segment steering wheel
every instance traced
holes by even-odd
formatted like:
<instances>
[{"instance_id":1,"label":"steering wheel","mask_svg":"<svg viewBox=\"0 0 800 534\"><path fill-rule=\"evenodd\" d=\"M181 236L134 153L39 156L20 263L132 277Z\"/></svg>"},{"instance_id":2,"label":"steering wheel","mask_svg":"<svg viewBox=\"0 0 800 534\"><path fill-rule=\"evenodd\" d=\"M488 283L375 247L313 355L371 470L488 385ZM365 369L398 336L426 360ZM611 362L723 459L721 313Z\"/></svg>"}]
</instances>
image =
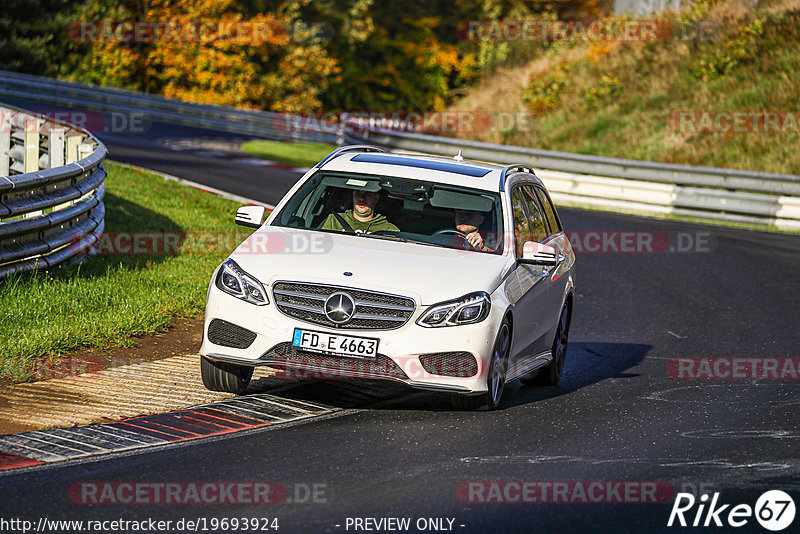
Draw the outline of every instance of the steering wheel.
<instances>
[{"instance_id":1,"label":"steering wheel","mask_svg":"<svg viewBox=\"0 0 800 534\"><path fill-rule=\"evenodd\" d=\"M462 244L462 248L467 249L465 250L475 249L468 239L466 234L458 230L454 229L440 229L433 233L431 237L440 235L451 234L460 238L465 242Z\"/></svg>"}]
</instances>

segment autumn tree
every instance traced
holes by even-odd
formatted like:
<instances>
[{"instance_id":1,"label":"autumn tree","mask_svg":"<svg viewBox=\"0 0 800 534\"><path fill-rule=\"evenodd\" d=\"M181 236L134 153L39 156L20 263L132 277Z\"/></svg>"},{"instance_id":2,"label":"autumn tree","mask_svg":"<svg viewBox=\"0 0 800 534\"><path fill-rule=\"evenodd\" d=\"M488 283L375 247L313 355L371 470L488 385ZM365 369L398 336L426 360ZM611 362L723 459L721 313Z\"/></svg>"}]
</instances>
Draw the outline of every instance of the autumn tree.
<instances>
[{"instance_id":1,"label":"autumn tree","mask_svg":"<svg viewBox=\"0 0 800 534\"><path fill-rule=\"evenodd\" d=\"M0 52L4 68L153 93L199 102L284 111L440 110L451 103L461 90L500 65L525 61L542 52L542 45L485 40L471 43L458 31L467 21L590 17L599 10L599 0L405 0L401 2L357 0L8 0L9 8L0 15Z\"/></svg>"},{"instance_id":2,"label":"autumn tree","mask_svg":"<svg viewBox=\"0 0 800 534\"><path fill-rule=\"evenodd\" d=\"M283 2L274 12L249 14L236 0L152 0L148 3L132 2L109 5L94 3L84 13L97 25L85 59L72 74L72 79L143 90L197 102L291 111L319 108L322 104L319 95L326 90L328 78L337 72L336 62L308 31L305 35L298 21L300 14L298 2ZM135 22L145 22L140 39L135 34ZM122 22L130 23L123 30L119 29Z\"/></svg>"}]
</instances>

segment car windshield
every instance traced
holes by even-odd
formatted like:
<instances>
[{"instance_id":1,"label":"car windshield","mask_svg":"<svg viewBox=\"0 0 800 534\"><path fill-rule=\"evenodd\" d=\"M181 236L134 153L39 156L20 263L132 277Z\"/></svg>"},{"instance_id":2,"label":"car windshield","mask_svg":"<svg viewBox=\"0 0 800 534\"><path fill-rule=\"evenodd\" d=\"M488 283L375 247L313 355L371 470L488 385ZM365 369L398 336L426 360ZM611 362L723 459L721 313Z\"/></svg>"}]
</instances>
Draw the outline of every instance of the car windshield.
<instances>
[{"instance_id":1,"label":"car windshield","mask_svg":"<svg viewBox=\"0 0 800 534\"><path fill-rule=\"evenodd\" d=\"M502 253L503 220L499 194L447 184L403 178L319 171L294 194L272 223L275 226L298 228L328 232L350 233L366 237L425 244L435 246L497 254Z\"/></svg>"}]
</instances>

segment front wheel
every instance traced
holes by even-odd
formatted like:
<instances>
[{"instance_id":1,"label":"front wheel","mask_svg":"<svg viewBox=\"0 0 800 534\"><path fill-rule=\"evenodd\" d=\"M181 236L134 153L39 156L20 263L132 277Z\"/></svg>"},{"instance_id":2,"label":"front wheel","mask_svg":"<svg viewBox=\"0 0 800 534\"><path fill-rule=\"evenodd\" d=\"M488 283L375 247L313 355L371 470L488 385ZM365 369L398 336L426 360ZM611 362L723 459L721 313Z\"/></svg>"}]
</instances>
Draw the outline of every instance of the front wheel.
<instances>
[{"instance_id":1,"label":"front wheel","mask_svg":"<svg viewBox=\"0 0 800 534\"><path fill-rule=\"evenodd\" d=\"M224 362L212 361L203 356L201 359L201 374L204 385L208 390L240 394L244 392L249 384L254 370L253 366L243 366Z\"/></svg>"},{"instance_id":2,"label":"front wheel","mask_svg":"<svg viewBox=\"0 0 800 534\"><path fill-rule=\"evenodd\" d=\"M530 385L558 385L562 374L566 356L570 323L570 316L568 308L565 306L562 310L551 352L553 359L550 364L540 369L529 374L523 375L520 379L523 384Z\"/></svg>"},{"instance_id":3,"label":"front wheel","mask_svg":"<svg viewBox=\"0 0 800 534\"><path fill-rule=\"evenodd\" d=\"M499 405L504 389L509 351L511 342L511 331L508 321L504 320L500 328L492 353L487 376L487 392L473 396L460 395L452 397L453 405L458 409L481 410L494 410Z\"/></svg>"}]
</instances>

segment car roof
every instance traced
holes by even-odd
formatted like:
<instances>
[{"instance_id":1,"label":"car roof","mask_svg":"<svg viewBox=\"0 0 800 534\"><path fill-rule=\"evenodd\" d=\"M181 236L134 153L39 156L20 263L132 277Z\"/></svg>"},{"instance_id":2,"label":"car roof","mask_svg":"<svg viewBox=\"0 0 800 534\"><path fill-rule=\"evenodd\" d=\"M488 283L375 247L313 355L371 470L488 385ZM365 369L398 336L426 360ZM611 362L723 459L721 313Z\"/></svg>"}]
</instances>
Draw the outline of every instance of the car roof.
<instances>
[{"instance_id":1,"label":"car roof","mask_svg":"<svg viewBox=\"0 0 800 534\"><path fill-rule=\"evenodd\" d=\"M358 151L360 152L345 152L322 162L320 169L383 176L394 176L461 186L496 192L500 191L501 175L504 167L488 163L419 154L376 152ZM530 173L525 173L534 182L541 183L539 179Z\"/></svg>"}]
</instances>

